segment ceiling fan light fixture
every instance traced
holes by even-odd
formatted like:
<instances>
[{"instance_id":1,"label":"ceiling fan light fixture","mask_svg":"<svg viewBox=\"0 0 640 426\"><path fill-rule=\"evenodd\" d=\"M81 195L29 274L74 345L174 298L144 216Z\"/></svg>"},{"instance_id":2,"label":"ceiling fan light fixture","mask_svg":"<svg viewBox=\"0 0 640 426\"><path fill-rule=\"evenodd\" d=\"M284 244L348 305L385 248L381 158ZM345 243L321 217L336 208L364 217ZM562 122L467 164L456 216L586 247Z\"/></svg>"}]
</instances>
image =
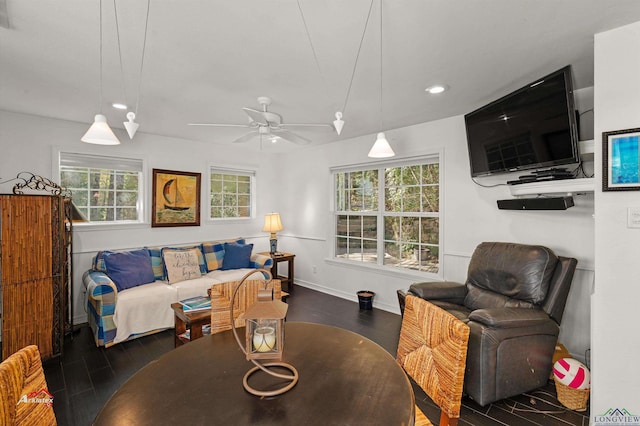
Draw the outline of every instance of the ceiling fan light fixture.
<instances>
[{"instance_id":1,"label":"ceiling fan light fixture","mask_svg":"<svg viewBox=\"0 0 640 426\"><path fill-rule=\"evenodd\" d=\"M377 134L377 138L374 144L368 154L368 157L373 158L387 158L395 156L394 152L386 138L384 132L380 132Z\"/></svg>"},{"instance_id":2,"label":"ceiling fan light fixture","mask_svg":"<svg viewBox=\"0 0 640 426\"><path fill-rule=\"evenodd\" d=\"M121 143L108 125L106 117L100 113L94 116L94 122L85 134L81 139L82 142L101 145L117 145Z\"/></svg>"}]
</instances>

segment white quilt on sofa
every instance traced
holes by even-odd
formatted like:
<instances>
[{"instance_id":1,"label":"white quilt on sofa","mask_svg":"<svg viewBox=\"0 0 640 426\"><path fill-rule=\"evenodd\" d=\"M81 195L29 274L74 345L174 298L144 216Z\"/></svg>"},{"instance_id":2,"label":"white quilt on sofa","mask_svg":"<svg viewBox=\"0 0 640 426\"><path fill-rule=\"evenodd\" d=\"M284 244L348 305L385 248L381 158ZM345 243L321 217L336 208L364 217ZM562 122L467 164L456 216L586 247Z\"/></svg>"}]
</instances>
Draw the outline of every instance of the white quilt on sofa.
<instances>
[{"instance_id":1,"label":"white quilt on sofa","mask_svg":"<svg viewBox=\"0 0 640 426\"><path fill-rule=\"evenodd\" d=\"M116 307L113 319L117 329L114 343L125 341L130 335L146 332L157 329L174 327L174 313L170 305L178 301L176 289L165 282L157 281L156 282L128 289L118 292Z\"/></svg>"},{"instance_id":2,"label":"white quilt on sofa","mask_svg":"<svg viewBox=\"0 0 640 426\"><path fill-rule=\"evenodd\" d=\"M113 319L117 329L114 344L127 340L133 334L145 333L154 330L174 327L175 316L171 304L181 300L197 296L206 296L208 290L213 284L231 281L237 281L254 269L244 268L243 269L217 270L197 278L170 284L164 281L156 281L152 283L130 288L117 292L117 301ZM247 279L264 279L264 274L256 272Z\"/></svg>"}]
</instances>

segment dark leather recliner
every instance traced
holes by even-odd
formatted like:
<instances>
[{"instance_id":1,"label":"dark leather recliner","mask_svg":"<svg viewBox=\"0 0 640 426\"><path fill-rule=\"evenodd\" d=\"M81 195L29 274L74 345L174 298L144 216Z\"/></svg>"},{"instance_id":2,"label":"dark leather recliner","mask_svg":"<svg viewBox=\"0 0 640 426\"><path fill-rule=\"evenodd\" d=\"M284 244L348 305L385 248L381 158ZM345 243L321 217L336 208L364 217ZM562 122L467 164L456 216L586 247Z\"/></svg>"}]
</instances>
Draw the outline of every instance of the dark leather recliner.
<instances>
[{"instance_id":1,"label":"dark leather recliner","mask_svg":"<svg viewBox=\"0 0 640 426\"><path fill-rule=\"evenodd\" d=\"M470 330L464 388L464 392L482 406L501 399L516 395L544 386L548 382L552 365L552 358L567 297L577 263L577 259L557 256L548 248L541 246L499 242L482 242L475 250L470 261L466 283L446 282L429 282L415 283L410 286L409 292L441 307L469 325ZM404 292L398 291L399 302L402 311L404 303Z\"/></svg>"}]
</instances>

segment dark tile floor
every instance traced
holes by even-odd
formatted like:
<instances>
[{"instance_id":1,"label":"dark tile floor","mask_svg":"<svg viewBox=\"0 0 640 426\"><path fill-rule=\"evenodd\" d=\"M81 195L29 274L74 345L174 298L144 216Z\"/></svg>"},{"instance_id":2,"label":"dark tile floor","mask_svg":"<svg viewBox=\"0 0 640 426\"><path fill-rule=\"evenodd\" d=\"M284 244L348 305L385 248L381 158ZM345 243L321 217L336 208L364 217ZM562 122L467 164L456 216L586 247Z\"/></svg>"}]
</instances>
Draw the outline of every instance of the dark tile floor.
<instances>
[{"instance_id":1,"label":"dark tile floor","mask_svg":"<svg viewBox=\"0 0 640 426\"><path fill-rule=\"evenodd\" d=\"M116 345L107 349L96 347L89 329L86 325L79 328L71 339L67 337L62 358L45 362L45 372L49 388L54 396L54 407L59 425L80 426L90 425L100 409L112 393L133 374L148 363L174 348L173 331L169 330L153 335ZM327 324L351 330L371 339L395 355L401 322L400 316L377 309L360 311L358 304L297 286L289 300L288 321L303 321ZM580 413L566 409L557 401L554 385L550 384L541 389L483 407L464 397L460 425L506 425L510 426L529 425L589 425L589 412ZM417 403L430 419L437 424L440 412L422 391L414 385Z\"/></svg>"}]
</instances>

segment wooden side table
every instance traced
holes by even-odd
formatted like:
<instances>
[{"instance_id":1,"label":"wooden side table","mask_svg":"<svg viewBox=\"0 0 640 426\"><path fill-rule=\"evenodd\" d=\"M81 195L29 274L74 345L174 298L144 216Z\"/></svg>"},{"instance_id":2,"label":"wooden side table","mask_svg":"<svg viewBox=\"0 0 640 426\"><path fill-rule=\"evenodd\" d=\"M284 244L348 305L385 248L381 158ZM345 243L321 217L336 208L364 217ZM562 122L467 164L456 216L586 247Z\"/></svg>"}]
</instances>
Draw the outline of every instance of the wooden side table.
<instances>
[{"instance_id":1,"label":"wooden side table","mask_svg":"<svg viewBox=\"0 0 640 426\"><path fill-rule=\"evenodd\" d=\"M174 347L180 346L186 343L197 339L203 337L202 327L211 323L211 311L210 309L188 313L184 313L181 303L173 303L171 306L175 314L175 326ZM179 336L188 330L190 330L190 339L188 340L182 338Z\"/></svg>"},{"instance_id":2,"label":"wooden side table","mask_svg":"<svg viewBox=\"0 0 640 426\"><path fill-rule=\"evenodd\" d=\"M295 254L284 252L280 252L273 254L269 252L260 252L259 254L270 256L273 260L273 265L271 269L272 278L281 280L281 285L282 291L292 294L293 290L294 280L294 262ZM278 275L278 263L288 261L288 277Z\"/></svg>"}]
</instances>

